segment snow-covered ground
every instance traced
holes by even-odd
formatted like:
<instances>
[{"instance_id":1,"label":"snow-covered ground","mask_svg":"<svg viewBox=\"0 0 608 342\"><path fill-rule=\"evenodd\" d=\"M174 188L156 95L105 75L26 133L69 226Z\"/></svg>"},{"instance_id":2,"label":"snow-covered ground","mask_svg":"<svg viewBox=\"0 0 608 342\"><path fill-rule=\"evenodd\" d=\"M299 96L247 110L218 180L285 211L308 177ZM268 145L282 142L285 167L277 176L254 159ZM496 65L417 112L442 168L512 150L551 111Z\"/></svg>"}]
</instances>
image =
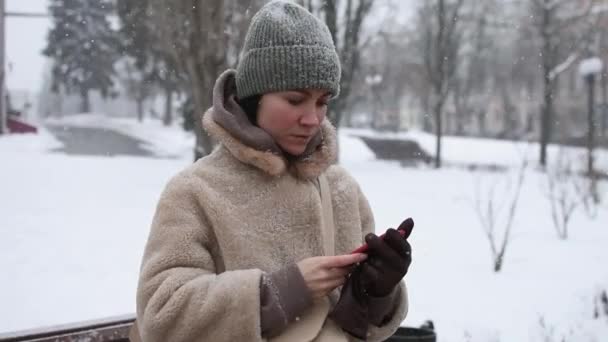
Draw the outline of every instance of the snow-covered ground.
<instances>
[{"instance_id":1,"label":"snow-covered ground","mask_svg":"<svg viewBox=\"0 0 608 342\"><path fill-rule=\"evenodd\" d=\"M370 201L376 217L378 233L411 215L417 223L411 238L415 262L407 277L410 299L410 313L403 325L417 326L427 319L434 320L440 341L503 342L536 341L608 341L608 315L593 319L596 297L601 290L608 290L608 210L604 207L595 219L590 219L581 211L574 212L568 241L558 240L552 226L548 203L543 194L544 176L532 168L527 171L503 271L493 273L489 246L472 206L476 183L491 184L496 180L504 179L512 173L468 172L461 168L403 168L397 163L376 160L363 143L350 136L355 131L341 130L341 162L361 184ZM98 126L132 135L148 142L151 149L162 156L179 156L175 158L95 157L68 156L48 151L62 145L49 134L0 137L0 267L3 271L0 294L0 332L11 331L130 313L134 311L134 297L140 259L157 199L167 179L190 162L192 138L175 127L167 130L154 121L141 126L125 120L110 120L98 115L76 117L61 123ZM520 153L509 143L447 137L444 143L447 162L478 162L513 165ZM418 133L423 148L434 151L422 133ZM505 186L498 195L508 195L513 189Z\"/></svg>"}]
</instances>

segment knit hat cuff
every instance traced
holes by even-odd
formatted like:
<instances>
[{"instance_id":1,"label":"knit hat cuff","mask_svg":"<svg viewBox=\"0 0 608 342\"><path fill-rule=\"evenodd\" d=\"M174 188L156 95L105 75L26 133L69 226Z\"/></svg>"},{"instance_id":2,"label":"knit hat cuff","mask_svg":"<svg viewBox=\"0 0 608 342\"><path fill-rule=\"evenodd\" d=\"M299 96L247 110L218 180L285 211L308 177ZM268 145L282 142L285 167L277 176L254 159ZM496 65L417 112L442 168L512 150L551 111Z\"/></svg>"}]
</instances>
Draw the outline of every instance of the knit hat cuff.
<instances>
[{"instance_id":1,"label":"knit hat cuff","mask_svg":"<svg viewBox=\"0 0 608 342\"><path fill-rule=\"evenodd\" d=\"M254 95L258 95L272 92L302 89L328 89L335 98L339 93L340 72L341 74L339 59L336 51L332 48L322 46L296 45L294 46L279 46L260 48L249 50L242 58L237 69L236 77L237 91L237 98L242 99Z\"/></svg>"}]
</instances>

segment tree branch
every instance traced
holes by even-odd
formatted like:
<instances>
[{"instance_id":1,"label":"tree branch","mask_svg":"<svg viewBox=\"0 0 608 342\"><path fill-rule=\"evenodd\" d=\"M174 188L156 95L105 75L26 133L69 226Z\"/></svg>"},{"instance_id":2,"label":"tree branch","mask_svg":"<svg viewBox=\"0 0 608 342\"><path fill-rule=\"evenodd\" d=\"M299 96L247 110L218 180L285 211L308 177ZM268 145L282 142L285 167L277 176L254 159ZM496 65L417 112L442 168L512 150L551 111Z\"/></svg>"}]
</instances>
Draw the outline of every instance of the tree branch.
<instances>
[{"instance_id":1,"label":"tree branch","mask_svg":"<svg viewBox=\"0 0 608 342\"><path fill-rule=\"evenodd\" d=\"M579 57L579 53L580 52L576 51L570 55L561 63L553 68L549 73L549 78L552 82L553 81L562 73L569 69Z\"/></svg>"}]
</instances>

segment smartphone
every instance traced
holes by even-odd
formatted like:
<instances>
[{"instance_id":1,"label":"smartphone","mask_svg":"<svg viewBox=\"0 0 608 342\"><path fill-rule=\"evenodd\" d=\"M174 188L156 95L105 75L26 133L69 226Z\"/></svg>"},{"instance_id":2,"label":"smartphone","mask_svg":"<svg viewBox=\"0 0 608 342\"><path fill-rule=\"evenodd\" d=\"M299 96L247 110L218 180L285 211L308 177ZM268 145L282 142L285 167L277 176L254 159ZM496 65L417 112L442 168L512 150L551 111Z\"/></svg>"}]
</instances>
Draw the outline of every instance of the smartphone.
<instances>
[{"instance_id":1,"label":"smartphone","mask_svg":"<svg viewBox=\"0 0 608 342\"><path fill-rule=\"evenodd\" d=\"M408 218L400 224L397 230L405 240L406 239L411 235L414 226L414 222L412 218ZM363 244L363 245L351 252L351 254L360 253L366 253L368 249L368 247L367 243ZM386 234L382 234L379 238L384 239L385 235Z\"/></svg>"}]
</instances>

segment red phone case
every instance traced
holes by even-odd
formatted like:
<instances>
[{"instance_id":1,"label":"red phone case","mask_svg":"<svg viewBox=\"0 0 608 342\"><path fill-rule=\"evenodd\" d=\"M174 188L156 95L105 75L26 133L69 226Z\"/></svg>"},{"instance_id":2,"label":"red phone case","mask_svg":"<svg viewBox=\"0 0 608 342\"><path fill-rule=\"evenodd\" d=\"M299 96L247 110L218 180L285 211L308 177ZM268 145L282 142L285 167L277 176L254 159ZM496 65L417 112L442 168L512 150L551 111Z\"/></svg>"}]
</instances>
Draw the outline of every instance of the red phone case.
<instances>
[{"instance_id":1,"label":"red phone case","mask_svg":"<svg viewBox=\"0 0 608 342\"><path fill-rule=\"evenodd\" d=\"M400 234L400 235L406 239L411 235L414 226L414 222L412 218L408 218L400 224L400 225L397 229L397 230ZM359 253L363 253L367 252L368 248L368 247L367 243L363 244L363 245L351 252L351 254ZM379 238L384 239L385 235L386 234L382 234Z\"/></svg>"}]
</instances>

